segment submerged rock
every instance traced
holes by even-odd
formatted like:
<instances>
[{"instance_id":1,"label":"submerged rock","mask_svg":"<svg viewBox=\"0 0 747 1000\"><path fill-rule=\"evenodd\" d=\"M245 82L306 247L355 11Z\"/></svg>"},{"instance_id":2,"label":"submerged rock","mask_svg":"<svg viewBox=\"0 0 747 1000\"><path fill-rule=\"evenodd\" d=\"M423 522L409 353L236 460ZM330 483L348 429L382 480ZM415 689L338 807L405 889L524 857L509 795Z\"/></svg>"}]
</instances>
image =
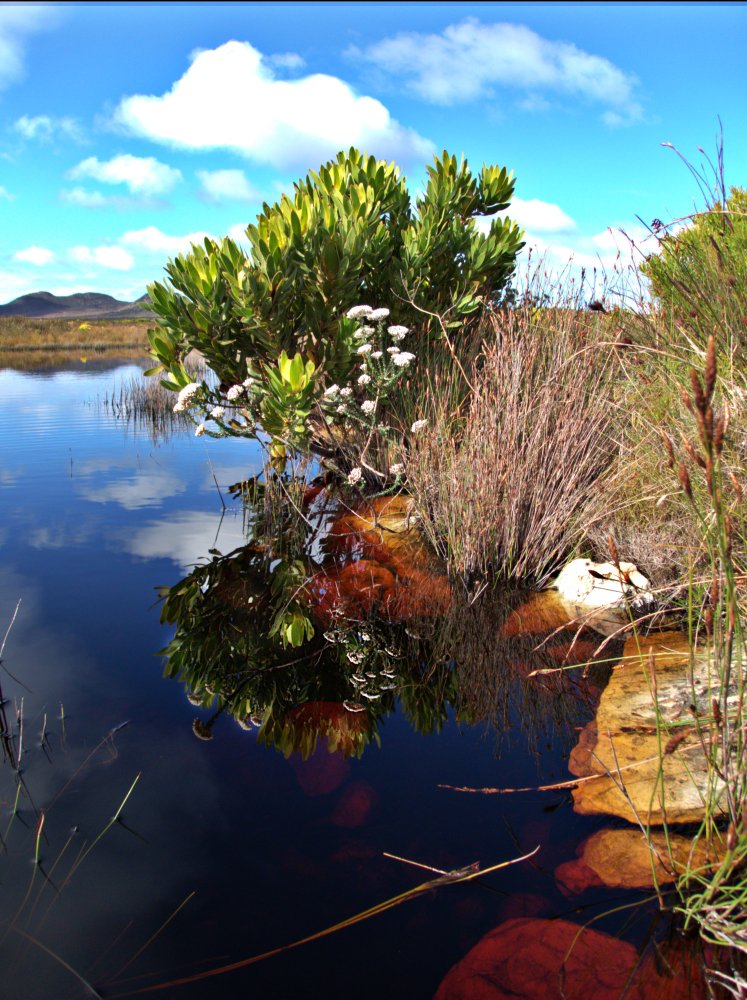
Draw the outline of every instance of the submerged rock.
<instances>
[{"instance_id":1,"label":"submerged rock","mask_svg":"<svg viewBox=\"0 0 747 1000\"><path fill-rule=\"evenodd\" d=\"M702 819L706 799L717 809L723 801L725 786L708 762L709 753L721 754L719 728L712 716L712 699L719 697L716 672L706 651L691 651L687 638L678 632L667 632L645 637L633 636L625 645L622 663L616 667L601 698L595 720L585 727L568 763L572 774L589 780L580 782L573 793L575 811L586 814L606 813L619 816L633 823L696 822Z\"/></svg>"},{"instance_id":2,"label":"submerged rock","mask_svg":"<svg viewBox=\"0 0 747 1000\"><path fill-rule=\"evenodd\" d=\"M597 832L582 842L578 849L578 859L560 864L555 871L555 877L561 889L568 894L576 894L596 885L617 888L640 888L673 883L678 875L688 869L705 869L717 863L713 852L709 852L704 842L670 832L668 837L658 832L649 832L648 837L639 827L618 830L606 829Z\"/></svg>"},{"instance_id":3,"label":"submerged rock","mask_svg":"<svg viewBox=\"0 0 747 1000\"><path fill-rule=\"evenodd\" d=\"M631 1000L700 1000L707 996L702 967L698 956L677 938L656 947L641 960L631 944L601 932L560 919L514 919L505 922L484 936L470 952L450 970L437 991L435 1000L590 1000L618 1000L623 996Z\"/></svg>"}]
</instances>

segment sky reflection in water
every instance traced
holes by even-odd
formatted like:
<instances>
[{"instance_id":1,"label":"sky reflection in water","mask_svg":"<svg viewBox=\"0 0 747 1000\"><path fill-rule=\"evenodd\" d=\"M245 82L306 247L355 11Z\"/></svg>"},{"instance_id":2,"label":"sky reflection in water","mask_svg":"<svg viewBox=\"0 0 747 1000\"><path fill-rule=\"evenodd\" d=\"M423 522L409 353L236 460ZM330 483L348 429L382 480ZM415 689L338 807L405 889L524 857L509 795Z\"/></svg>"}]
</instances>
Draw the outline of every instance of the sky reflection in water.
<instances>
[{"instance_id":1,"label":"sky reflection in water","mask_svg":"<svg viewBox=\"0 0 747 1000\"><path fill-rule=\"evenodd\" d=\"M174 584L216 546L225 554L245 543L242 513L234 503L224 512L212 475L222 487L261 470L260 450L250 442L197 440L188 430L154 444L143 430L126 430L95 404L114 384L139 370L129 367L92 373L0 374L0 637L21 601L3 663L29 690L2 676L9 715L23 696L26 738L23 777L45 817L41 865L25 903L38 820L27 802L8 828L16 788L11 768L3 766L1 831L9 850L2 858L3 918L40 941L110 995L241 959L321 929L423 881L418 872L381 856L385 850L448 870L479 859L486 866L543 845L537 862L491 877L492 891L475 886L452 888L389 912L379 919L225 979L207 980L177 992L186 997L226 997L248 989L286 996L432 996L446 972L480 937L507 917L556 915L570 908L552 880L553 867L575 855L575 845L600 823L573 815L568 796L532 794L508 799L461 796L437 788L438 783L517 787L565 779L569 737L539 715L529 738L513 704L506 707L500 751L490 727L456 725L451 709L440 736L418 736L398 710L380 721L381 749L372 744L360 759L343 759L320 750L304 763L296 753L288 760L225 717L216 722L212 743L198 742L190 730L196 713L180 684L164 680L156 653L171 636L158 622L155 587ZM80 984L32 943L11 930L2 937L0 956L26 999L82 995ZM139 773L139 779L119 823L103 838L58 898L69 860L104 828ZM122 968L187 897L186 906L141 957ZM38 747L45 714L49 747ZM489 691L484 704L496 714ZM589 717L579 706L579 725Z\"/></svg>"}]
</instances>

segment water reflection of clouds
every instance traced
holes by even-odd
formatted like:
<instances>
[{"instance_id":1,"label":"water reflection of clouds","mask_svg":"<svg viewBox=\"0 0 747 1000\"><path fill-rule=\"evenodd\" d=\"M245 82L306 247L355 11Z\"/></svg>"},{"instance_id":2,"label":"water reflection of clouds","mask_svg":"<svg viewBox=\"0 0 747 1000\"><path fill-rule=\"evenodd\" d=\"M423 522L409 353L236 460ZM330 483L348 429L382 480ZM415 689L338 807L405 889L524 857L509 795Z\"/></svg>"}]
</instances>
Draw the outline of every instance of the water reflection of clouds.
<instances>
[{"instance_id":1,"label":"water reflection of clouds","mask_svg":"<svg viewBox=\"0 0 747 1000\"><path fill-rule=\"evenodd\" d=\"M186 574L194 565L209 558L209 548L218 548L224 554L247 543L242 518L230 512L224 514L192 511L185 511L171 516L168 520L152 521L123 541L123 545L131 554L145 559L166 558L171 560Z\"/></svg>"},{"instance_id":2,"label":"water reflection of clouds","mask_svg":"<svg viewBox=\"0 0 747 1000\"><path fill-rule=\"evenodd\" d=\"M72 523L63 523L58 521L53 524L37 525L29 530L25 540L28 546L35 549L48 550L61 550L84 545L95 535L100 527L99 523L91 521L82 521L76 517Z\"/></svg>"},{"instance_id":3,"label":"water reflection of clouds","mask_svg":"<svg viewBox=\"0 0 747 1000\"><path fill-rule=\"evenodd\" d=\"M25 470L22 468L11 469L9 468L0 469L0 488L5 487L14 487L21 479L24 474Z\"/></svg>"},{"instance_id":4,"label":"water reflection of clouds","mask_svg":"<svg viewBox=\"0 0 747 1000\"><path fill-rule=\"evenodd\" d=\"M87 485L78 489L80 494L88 500L95 503L116 503L129 511L147 507L161 506L165 498L184 493L186 486L182 478L169 471L160 469L142 470L130 477L110 482L105 485L97 487Z\"/></svg>"}]
</instances>

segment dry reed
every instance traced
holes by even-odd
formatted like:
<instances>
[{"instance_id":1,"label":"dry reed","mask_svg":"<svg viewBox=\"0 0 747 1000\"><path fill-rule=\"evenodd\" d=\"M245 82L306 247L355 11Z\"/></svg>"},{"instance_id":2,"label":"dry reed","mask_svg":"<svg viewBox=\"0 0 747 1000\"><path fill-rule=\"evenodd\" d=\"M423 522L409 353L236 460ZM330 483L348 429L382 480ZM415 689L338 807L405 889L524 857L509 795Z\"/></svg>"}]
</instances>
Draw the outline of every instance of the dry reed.
<instances>
[{"instance_id":1,"label":"dry reed","mask_svg":"<svg viewBox=\"0 0 747 1000\"><path fill-rule=\"evenodd\" d=\"M538 310L530 305L490 314L483 327L484 349L469 373L474 391L457 414L451 406L453 376L434 379L427 394L425 430L413 436L407 466L409 485L423 514L426 529L452 571L466 578L491 571L503 578L544 583L563 560L581 543L588 520L600 516L597 484L608 470L615 454L616 411L612 403L611 349L595 337L592 318L568 308Z\"/></svg>"}]
</instances>

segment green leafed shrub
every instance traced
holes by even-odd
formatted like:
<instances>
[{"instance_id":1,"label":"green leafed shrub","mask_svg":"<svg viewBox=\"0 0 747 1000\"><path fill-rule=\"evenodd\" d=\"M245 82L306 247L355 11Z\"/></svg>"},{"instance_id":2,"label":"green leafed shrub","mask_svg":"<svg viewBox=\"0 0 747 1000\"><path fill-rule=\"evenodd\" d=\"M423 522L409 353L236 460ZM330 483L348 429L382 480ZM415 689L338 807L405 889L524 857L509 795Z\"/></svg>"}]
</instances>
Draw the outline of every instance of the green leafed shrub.
<instances>
[{"instance_id":1,"label":"green leafed shrub","mask_svg":"<svg viewBox=\"0 0 747 1000\"><path fill-rule=\"evenodd\" d=\"M684 334L690 343L703 351L710 335L714 335L720 349L744 361L747 342L747 190L734 186L725 201L715 201L703 211L693 216L688 225L675 234L666 234L659 240L659 252L649 256L640 269L650 282L654 296L671 327Z\"/></svg>"},{"instance_id":2,"label":"green leafed shrub","mask_svg":"<svg viewBox=\"0 0 747 1000\"><path fill-rule=\"evenodd\" d=\"M261 365L274 365L283 350L292 358L297 352L314 363L322 384L348 378L355 359L351 325L339 321L352 306L367 302L391 309L393 321L417 324L426 332L440 333L440 326L429 313L444 315L449 326L457 327L478 314L482 304L495 298L509 281L521 243L521 230L507 218L495 218L487 232L479 231L476 221L508 207L515 181L505 168L484 165L478 175L445 151L428 169L427 189L414 203L397 166L350 149L294 185L294 193L264 207L255 224L248 226L249 257L230 239L206 242L167 264L168 281L151 285L149 291L159 327L149 336L158 371L169 372L171 383L185 385L180 363L190 349L200 350L223 383L239 384Z\"/></svg>"}]
</instances>

